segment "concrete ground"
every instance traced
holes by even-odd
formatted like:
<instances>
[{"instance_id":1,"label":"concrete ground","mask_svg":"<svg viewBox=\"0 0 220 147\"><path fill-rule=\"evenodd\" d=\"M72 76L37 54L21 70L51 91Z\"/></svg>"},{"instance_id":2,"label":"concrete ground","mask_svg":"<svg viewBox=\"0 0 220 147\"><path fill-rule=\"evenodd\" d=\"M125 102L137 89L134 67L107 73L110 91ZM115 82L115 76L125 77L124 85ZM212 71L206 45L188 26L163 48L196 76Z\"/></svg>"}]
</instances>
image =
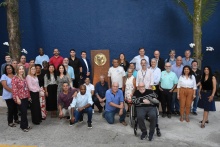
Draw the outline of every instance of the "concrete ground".
<instances>
[{"instance_id":1,"label":"concrete ground","mask_svg":"<svg viewBox=\"0 0 220 147\"><path fill-rule=\"evenodd\" d=\"M57 118L51 118L48 116L46 120L43 121L41 125L32 125L30 116L30 112L28 115L29 122L33 129L26 133L22 131L18 126L15 128L8 127L7 122L6 112L7 112L6 108L0 107L0 144L17 145L35 145L39 147L56 147L85 146L121 146L144 146L148 145L152 146L179 147L188 147L195 146L202 147L200 146L209 147L220 147L220 108L218 105L218 111L210 113L209 118L210 123L203 129L200 128L199 122L202 118L202 110L198 110L198 116L190 115L190 123L184 122L180 122L179 117L175 116L170 119L160 117L159 120L160 128L162 133L162 137L157 137L155 133L153 142L150 142L147 140L140 140L140 131L138 128L138 136L134 136L133 129L128 125L126 127L119 123L117 115L116 118L116 123L112 125L107 124L105 120L101 116L97 111L93 116L93 128L88 130L86 121L88 116L84 116L84 122L76 124L70 128L68 121L64 119L60 120ZM127 116L126 121L129 124L129 120ZM147 121L147 127L149 124Z\"/></svg>"}]
</instances>

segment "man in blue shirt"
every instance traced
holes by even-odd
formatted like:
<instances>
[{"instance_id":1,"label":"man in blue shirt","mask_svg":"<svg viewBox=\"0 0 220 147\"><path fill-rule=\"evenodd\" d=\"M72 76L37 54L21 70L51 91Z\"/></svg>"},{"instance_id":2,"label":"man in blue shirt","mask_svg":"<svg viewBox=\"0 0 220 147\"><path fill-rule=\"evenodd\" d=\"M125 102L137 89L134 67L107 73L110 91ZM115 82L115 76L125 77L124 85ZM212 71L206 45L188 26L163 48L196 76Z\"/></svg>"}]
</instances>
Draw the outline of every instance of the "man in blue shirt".
<instances>
[{"instance_id":1,"label":"man in blue shirt","mask_svg":"<svg viewBox=\"0 0 220 147\"><path fill-rule=\"evenodd\" d=\"M119 89L119 84L115 82L112 83L112 88L108 90L107 89L106 96L106 103L105 110L102 115L106 120L109 124L114 124L114 118L116 113L118 113L120 117L119 121L125 126L127 126L127 125L126 121L125 123L126 111L124 107L124 99L122 90Z\"/></svg>"},{"instance_id":2,"label":"man in blue shirt","mask_svg":"<svg viewBox=\"0 0 220 147\"><path fill-rule=\"evenodd\" d=\"M49 59L48 55L45 55L44 52L43 48L39 48L39 54L35 59L35 64L40 64L42 67L42 62L45 61L49 62Z\"/></svg>"},{"instance_id":3,"label":"man in blue shirt","mask_svg":"<svg viewBox=\"0 0 220 147\"><path fill-rule=\"evenodd\" d=\"M104 75L101 75L100 78L100 82L96 83L95 87L95 91L94 95L95 93L93 100L94 104L98 107L99 111L99 113L101 113L103 108L101 105L101 103L105 103L106 101L106 99L105 94L108 89L108 84L109 83L105 82L105 78Z\"/></svg>"},{"instance_id":4,"label":"man in blue shirt","mask_svg":"<svg viewBox=\"0 0 220 147\"><path fill-rule=\"evenodd\" d=\"M194 59L189 57L191 56L191 51L190 50L186 50L185 52L185 56L182 60L182 62L183 66L187 65L191 67L191 64Z\"/></svg>"}]
</instances>

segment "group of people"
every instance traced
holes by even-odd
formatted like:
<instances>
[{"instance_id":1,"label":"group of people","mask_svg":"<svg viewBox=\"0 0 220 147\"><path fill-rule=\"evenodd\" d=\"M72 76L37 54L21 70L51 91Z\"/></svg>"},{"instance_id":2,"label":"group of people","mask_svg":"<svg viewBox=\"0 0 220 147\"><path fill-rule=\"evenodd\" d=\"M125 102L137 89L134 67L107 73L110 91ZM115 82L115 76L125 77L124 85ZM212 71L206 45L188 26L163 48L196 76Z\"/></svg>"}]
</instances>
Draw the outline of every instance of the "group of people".
<instances>
[{"instance_id":1,"label":"group of people","mask_svg":"<svg viewBox=\"0 0 220 147\"><path fill-rule=\"evenodd\" d=\"M31 128L28 124L27 114L27 110L30 105L31 113L32 123L38 125L47 118L47 113L51 111L51 117L56 117L69 119L70 125L83 121L84 112L88 114L88 128L92 128L92 116L94 112L94 104L109 124L113 124L117 113L120 117L119 120L122 125L126 126L127 124L125 120L126 116L130 110L131 105L138 105L137 112L138 125L142 132L141 139L145 139L147 135L151 141L156 127L158 137L161 136L158 125L157 109L160 101L162 108L162 117L166 117L170 118L174 115L179 115L181 123L182 121L190 122L189 116L190 112L194 115L197 115L197 106L204 109L203 118L201 122L201 128L205 128L205 123L209 123L208 118L209 111L215 111L215 103L213 99L216 91L216 80L209 66L205 66L203 71L198 69L198 62L190 57L191 53L189 49L185 51L185 57L175 57L175 50L170 51L169 56L166 60L162 59L158 50L154 50L154 58L150 59L145 54L145 48L139 48L139 55L135 56L129 63L122 52L118 58L113 59L112 64L108 71L107 78L103 75L100 76L100 81L94 85L91 83L91 74L92 70L90 62L87 58L85 50L81 52L81 58L77 58L75 49L70 49L70 58L62 58L58 49L54 49L54 56L50 58L44 54L43 48L39 48L39 55L28 63L26 61L26 57L22 55L19 63L7 55L5 58L6 63L2 64L1 69L1 82L3 86L3 91L2 98L5 99L8 109L8 126L15 127L17 123L24 132L28 132ZM150 122L150 131L148 135L144 121L147 114ZM18 111L20 111L21 117L19 122ZM127 103L127 110L124 108Z\"/></svg>"}]
</instances>

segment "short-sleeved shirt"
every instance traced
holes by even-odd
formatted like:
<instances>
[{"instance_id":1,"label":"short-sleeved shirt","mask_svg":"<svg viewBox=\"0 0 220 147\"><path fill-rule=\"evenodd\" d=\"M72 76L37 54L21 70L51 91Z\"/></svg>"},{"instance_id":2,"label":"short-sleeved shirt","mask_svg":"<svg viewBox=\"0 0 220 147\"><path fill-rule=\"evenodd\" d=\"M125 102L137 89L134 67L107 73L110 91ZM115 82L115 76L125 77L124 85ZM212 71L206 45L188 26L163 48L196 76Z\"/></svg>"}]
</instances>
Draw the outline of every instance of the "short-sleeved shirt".
<instances>
[{"instance_id":1,"label":"short-sleeved shirt","mask_svg":"<svg viewBox=\"0 0 220 147\"><path fill-rule=\"evenodd\" d=\"M49 57L48 56L44 54L43 56L39 55L35 58L35 64L40 64L42 67L42 62L45 61L49 62Z\"/></svg>"},{"instance_id":2,"label":"short-sleeved shirt","mask_svg":"<svg viewBox=\"0 0 220 147\"><path fill-rule=\"evenodd\" d=\"M74 70L71 66L68 66L68 67L67 71L71 79L75 79Z\"/></svg>"},{"instance_id":3,"label":"short-sleeved shirt","mask_svg":"<svg viewBox=\"0 0 220 147\"><path fill-rule=\"evenodd\" d=\"M164 71L162 71L161 76L161 80L160 78L161 86L160 84L161 88L166 89L172 89L173 86L178 83L178 79L175 73L171 71L170 72Z\"/></svg>"},{"instance_id":4,"label":"short-sleeved shirt","mask_svg":"<svg viewBox=\"0 0 220 147\"><path fill-rule=\"evenodd\" d=\"M94 85L90 83L89 84L89 85L84 84L86 87L86 91L90 92L91 94L91 90L92 91L96 90L94 89Z\"/></svg>"},{"instance_id":5,"label":"short-sleeved shirt","mask_svg":"<svg viewBox=\"0 0 220 147\"><path fill-rule=\"evenodd\" d=\"M122 88L123 84L123 77L126 75L124 70L123 67L119 66L118 67L114 68L116 67L110 67L108 73L108 77L111 77L112 84L114 82L117 82L119 84L119 88Z\"/></svg>"},{"instance_id":6,"label":"short-sleeved shirt","mask_svg":"<svg viewBox=\"0 0 220 147\"><path fill-rule=\"evenodd\" d=\"M54 56L50 58L49 63L54 65L56 70L57 69L59 68L57 67L63 63L63 58L64 57L60 56L57 57Z\"/></svg>"},{"instance_id":7,"label":"short-sleeved shirt","mask_svg":"<svg viewBox=\"0 0 220 147\"><path fill-rule=\"evenodd\" d=\"M66 94L62 93L64 92L59 93L58 100L58 104L63 106L63 108L67 109L70 105L73 99L72 95L73 97L73 95L77 90L78 89L74 89L70 87L69 86L68 93Z\"/></svg>"},{"instance_id":8,"label":"short-sleeved shirt","mask_svg":"<svg viewBox=\"0 0 220 147\"><path fill-rule=\"evenodd\" d=\"M12 88L12 86L11 81L13 80L6 75L4 73L1 77L1 81L6 81L6 85L10 88ZM8 91L4 88L3 89L2 97L4 100L8 99L12 99L12 93Z\"/></svg>"},{"instance_id":9,"label":"short-sleeved shirt","mask_svg":"<svg viewBox=\"0 0 220 147\"><path fill-rule=\"evenodd\" d=\"M195 76L196 80L197 85L200 81L202 76L202 74L201 70L197 69L196 72L192 71L194 76Z\"/></svg>"},{"instance_id":10,"label":"short-sleeved shirt","mask_svg":"<svg viewBox=\"0 0 220 147\"><path fill-rule=\"evenodd\" d=\"M104 98L107 90L108 90L108 83L106 82L104 82L104 85L101 85L101 82L98 82L95 87L95 94L97 94L102 98Z\"/></svg>"},{"instance_id":11,"label":"short-sleeved shirt","mask_svg":"<svg viewBox=\"0 0 220 147\"><path fill-rule=\"evenodd\" d=\"M110 89L106 91L106 100L105 111L111 112L109 111L114 111L118 108L112 106L111 107L109 103L111 102L115 104L120 105L121 102L124 102L124 99L122 90L118 89L118 90L115 95L113 94L111 89Z\"/></svg>"},{"instance_id":12,"label":"short-sleeved shirt","mask_svg":"<svg viewBox=\"0 0 220 147\"><path fill-rule=\"evenodd\" d=\"M75 58L73 61L71 57L69 59L69 66L70 66L74 69L74 73L76 78L79 78L80 73L79 68L82 67L80 60L76 57Z\"/></svg>"}]
</instances>

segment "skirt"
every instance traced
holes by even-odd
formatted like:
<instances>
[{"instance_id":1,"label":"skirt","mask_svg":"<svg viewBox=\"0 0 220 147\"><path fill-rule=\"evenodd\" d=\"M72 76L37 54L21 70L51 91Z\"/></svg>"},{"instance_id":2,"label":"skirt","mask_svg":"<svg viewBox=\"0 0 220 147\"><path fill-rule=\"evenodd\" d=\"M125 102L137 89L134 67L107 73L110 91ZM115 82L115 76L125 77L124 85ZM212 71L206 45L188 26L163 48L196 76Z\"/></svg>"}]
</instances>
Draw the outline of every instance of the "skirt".
<instances>
[{"instance_id":1,"label":"skirt","mask_svg":"<svg viewBox=\"0 0 220 147\"><path fill-rule=\"evenodd\" d=\"M213 98L213 101L209 102L208 99L209 101L208 97L211 96L212 92L210 91L206 92L201 92L201 99L199 99L198 106L200 108L204 109L204 111L216 111L215 102Z\"/></svg>"},{"instance_id":2,"label":"skirt","mask_svg":"<svg viewBox=\"0 0 220 147\"><path fill-rule=\"evenodd\" d=\"M46 110L49 111L56 111L57 109L57 85L55 84L51 85L48 85L47 87L48 97L46 97Z\"/></svg>"}]
</instances>

